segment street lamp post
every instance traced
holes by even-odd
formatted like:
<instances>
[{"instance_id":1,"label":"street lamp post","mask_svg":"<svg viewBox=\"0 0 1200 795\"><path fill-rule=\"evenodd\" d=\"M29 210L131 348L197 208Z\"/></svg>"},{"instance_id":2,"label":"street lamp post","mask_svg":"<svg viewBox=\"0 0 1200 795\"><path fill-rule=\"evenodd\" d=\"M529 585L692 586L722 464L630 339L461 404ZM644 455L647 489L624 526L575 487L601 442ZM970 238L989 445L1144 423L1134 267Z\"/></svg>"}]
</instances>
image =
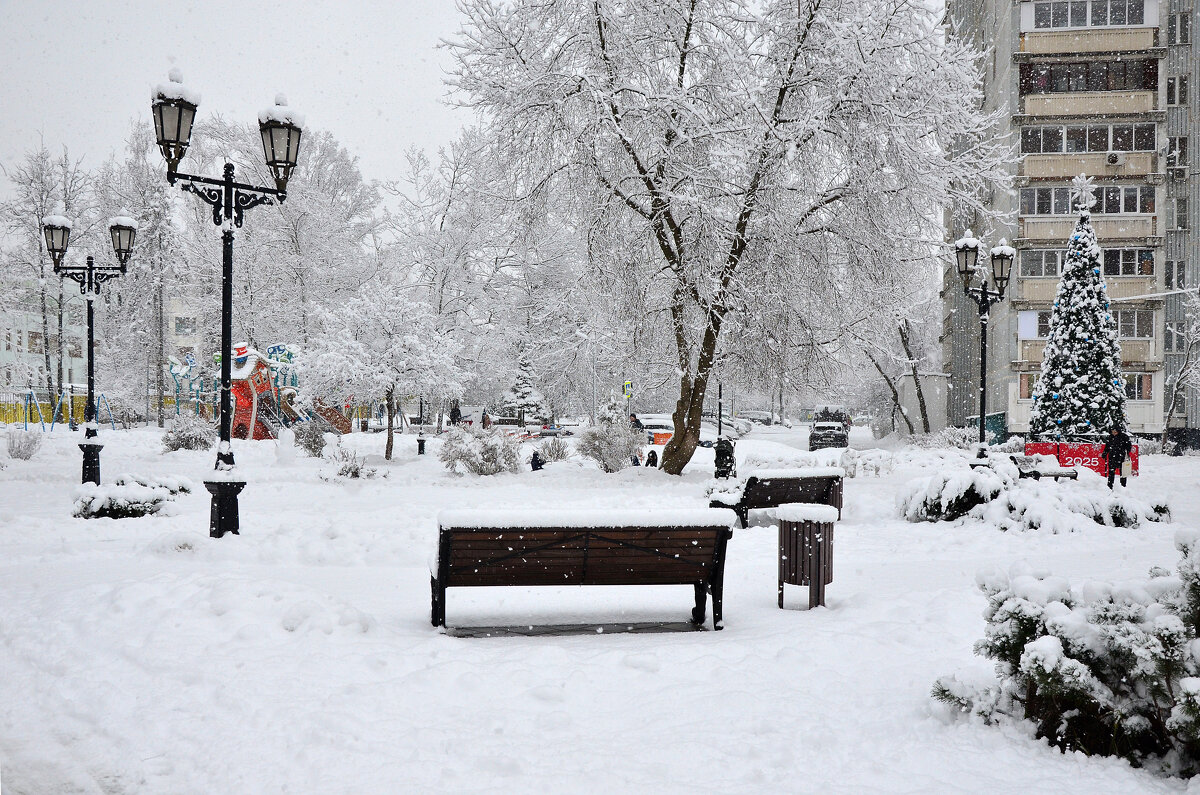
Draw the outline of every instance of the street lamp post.
<instances>
[{"instance_id":1,"label":"street lamp post","mask_svg":"<svg viewBox=\"0 0 1200 795\"><path fill-rule=\"evenodd\" d=\"M213 223L222 229L222 317L221 340L220 432L215 466L216 476L204 484L212 496L210 519L210 537L239 532L238 497L246 483L237 478L230 440L231 404L233 261L234 228L242 226L244 212L254 206L285 201L287 183L297 162L303 121L302 117L287 107L283 95L277 96L275 106L259 114L259 126L266 162L275 180L275 188L255 186L235 181L235 166L227 161L221 179L185 174L177 169L188 148L199 97L184 86L180 72L174 68L170 74L170 82L155 87L152 105L157 142L167 163L167 179L170 184L181 182L180 189L194 194L211 207Z\"/></svg>"},{"instance_id":2,"label":"street lamp post","mask_svg":"<svg viewBox=\"0 0 1200 795\"><path fill-rule=\"evenodd\" d=\"M987 341L989 313L992 306L1004 299L1013 261L1015 257L1015 250L1002 239L999 245L990 249L992 277L996 290L989 289L987 273L980 273L980 284L972 287L972 280L978 268L978 256L983 244L968 230L964 236L954 243L957 271L962 280L965 294L977 304L980 327L979 437L979 458L986 458L985 446Z\"/></svg>"},{"instance_id":3,"label":"street lamp post","mask_svg":"<svg viewBox=\"0 0 1200 795\"><path fill-rule=\"evenodd\" d=\"M87 310L88 351L87 356L87 394L85 412L85 442L78 444L83 454L82 467L82 483L100 484L100 451L104 445L91 441L98 436L97 410L95 398L94 349L94 299L99 295L101 284L125 274L137 228L136 220L124 215L110 219L109 226L111 240L119 265L97 265L91 255L86 256L86 265L63 265L68 246L72 222L62 215L51 215L42 219L43 232L47 248L54 266L54 272L62 278L68 278L77 283L85 299Z\"/></svg>"}]
</instances>

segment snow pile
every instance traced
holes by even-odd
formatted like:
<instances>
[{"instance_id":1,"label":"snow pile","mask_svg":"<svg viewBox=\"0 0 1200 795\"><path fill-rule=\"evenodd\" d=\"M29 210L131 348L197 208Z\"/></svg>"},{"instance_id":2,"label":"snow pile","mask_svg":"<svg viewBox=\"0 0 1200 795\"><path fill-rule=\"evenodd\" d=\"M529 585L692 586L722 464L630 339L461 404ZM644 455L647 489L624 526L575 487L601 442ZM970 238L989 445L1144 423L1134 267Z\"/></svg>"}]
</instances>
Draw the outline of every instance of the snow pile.
<instances>
[{"instance_id":1,"label":"snow pile","mask_svg":"<svg viewBox=\"0 0 1200 795\"><path fill-rule=\"evenodd\" d=\"M114 227L129 227L136 231L138 228L138 221L128 214L128 211L122 208L121 214L109 218L108 225L110 229Z\"/></svg>"},{"instance_id":2,"label":"snow pile","mask_svg":"<svg viewBox=\"0 0 1200 795\"><path fill-rule=\"evenodd\" d=\"M128 474L122 474L114 480L113 485L118 486L134 485L146 488L165 489L172 497L181 493L188 494L195 490L194 484L189 479L177 476L165 475L143 476Z\"/></svg>"},{"instance_id":3,"label":"snow pile","mask_svg":"<svg viewBox=\"0 0 1200 795\"><path fill-rule=\"evenodd\" d=\"M73 496L75 501L73 516L80 518L110 518L114 519L131 518L157 514L173 499L174 495L169 489L159 486L149 486L134 482L107 485L86 483L76 488Z\"/></svg>"},{"instance_id":4,"label":"snow pile","mask_svg":"<svg viewBox=\"0 0 1200 795\"><path fill-rule=\"evenodd\" d=\"M739 456L738 471L747 475L758 473L754 470L775 469L791 469L801 467L840 467L849 472L855 469L853 465L845 465L852 461L859 452L843 448L826 448L815 451L804 451L779 445L774 445L768 448L757 447Z\"/></svg>"},{"instance_id":5,"label":"snow pile","mask_svg":"<svg viewBox=\"0 0 1200 795\"><path fill-rule=\"evenodd\" d=\"M288 106L286 96L282 93L277 93L273 106L262 110L258 116L260 124L274 122L293 125L298 128L304 128L305 116Z\"/></svg>"},{"instance_id":6,"label":"snow pile","mask_svg":"<svg viewBox=\"0 0 1200 795\"><path fill-rule=\"evenodd\" d=\"M801 522L832 523L838 521L838 509L832 506L808 503L790 503L776 507L776 516L777 520L797 523Z\"/></svg>"},{"instance_id":7,"label":"snow pile","mask_svg":"<svg viewBox=\"0 0 1200 795\"><path fill-rule=\"evenodd\" d=\"M450 472L458 472L460 467L470 474L481 475L493 475L505 472L516 472L520 468L519 442L503 433L459 427L451 429L447 434L439 454L439 459Z\"/></svg>"},{"instance_id":8,"label":"snow pile","mask_svg":"<svg viewBox=\"0 0 1200 795\"><path fill-rule=\"evenodd\" d=\"M995 677L989 681L971 681L955 674L937 679L932 694L936 699L989 724L1031 720L1038 736L1065 750L1124 757L1137 767L1146 766L1169 774L1191 776L1200 772L1200 559L1199 532L1190 530L1176 534L1176 545L1182 556L1176 577L1160 567L1152 568L1147 578L1122 582L1086 582L1073 584L1018 563L1007 573L993 569L978 573L977 584L988 600L986 637L975 645L976 654L995 660Z\"/></svg>"}]
</instances>

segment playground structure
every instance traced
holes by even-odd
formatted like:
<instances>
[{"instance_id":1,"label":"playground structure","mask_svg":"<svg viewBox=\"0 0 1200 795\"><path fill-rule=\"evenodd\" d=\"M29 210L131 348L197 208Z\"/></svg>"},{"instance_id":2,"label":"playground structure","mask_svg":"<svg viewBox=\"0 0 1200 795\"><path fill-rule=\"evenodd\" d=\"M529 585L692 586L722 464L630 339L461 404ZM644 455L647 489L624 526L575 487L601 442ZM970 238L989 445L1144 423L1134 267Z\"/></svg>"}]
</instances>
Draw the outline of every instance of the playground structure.
<instances>
[{"instance_id":1,"label":"playground structure","mask_svg":"<svg viewBox=\"0 0 1200 795\"><path fill-rule=\"evenodd\" d=\"M23 392L12 392L0 394L0 425L22 425L26 431L32 423L44 430L54 430L56 424L65 423L72 429L84 421L86 398L86 392L76 392L76 385L70 385L57 396L43 390L39 392L30 387ZM102 393L96 396L97 410L97 421L103 424L105 414L108 424L115 430L115 422L112 409L106 396Z\"/></svg>"}]
</instances>

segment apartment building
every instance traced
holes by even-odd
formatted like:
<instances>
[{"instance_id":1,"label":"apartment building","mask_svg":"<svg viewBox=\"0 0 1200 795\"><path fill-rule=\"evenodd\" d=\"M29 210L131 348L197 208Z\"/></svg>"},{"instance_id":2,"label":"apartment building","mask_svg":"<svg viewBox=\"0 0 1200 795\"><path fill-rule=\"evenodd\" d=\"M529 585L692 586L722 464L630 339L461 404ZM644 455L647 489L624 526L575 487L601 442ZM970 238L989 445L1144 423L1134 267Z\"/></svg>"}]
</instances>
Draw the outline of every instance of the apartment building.
<instances>
[{"instance_id":1,"label":"apartment building","mask_svg":"<svg viewBox=\"0 0 1200 795\"><path fill-rule=\"evenodd\" d=\"M1072 178L1082 172L1095 179L1097 201L1091 219L1104 254L1102 266L1119 332L1131 430L1146 435L1163 431L1171 373L1178 368L1182 296L1170 292L1196 284L1196 240L1190 214L1200 180L1192 173L1189 142L1200 145L1193 130L1196 77L1191 51L1192 7L1184 0L948 0L948 12L958 36L992 51L984 76L985 110L1000 112L1015 151L1014 192L989 197L1003 220L992 228L980 220L953 211L947 214L950 240L970 227L991 245L1006 237L1019 252L1006 300L991 310L989 335L988 400L989 423L1015 433L1028 432L1032 389L1038 374L1066 242L1077 219L1068 190ZM943 343L949 384L948 415L952 424L964 424L978 411L978 319L973 303L966 300L952 262L947 262L943 286L944 312ZM1200 427L1200 402L1192 392L1172 425Z\"/></svg>"},{"instance_id":2,"label":"apartment building","mask_svg":"<svg viewBox=\"0 0 1200 795\"><path fill-rule=\"evenodd\" d=\"M0 392L8 393L22 391L31 386L39 391L45 389L45 351L50 349L52 365L57 376L58 326L56 314L52 317L49 338L44 335L39 302L33 289L19 287L12 290L11 299L0 311ZM68 291L66 298L63 332L63 384L86 385L86 325L83 300Z\"/></svg>"}]
</instances>

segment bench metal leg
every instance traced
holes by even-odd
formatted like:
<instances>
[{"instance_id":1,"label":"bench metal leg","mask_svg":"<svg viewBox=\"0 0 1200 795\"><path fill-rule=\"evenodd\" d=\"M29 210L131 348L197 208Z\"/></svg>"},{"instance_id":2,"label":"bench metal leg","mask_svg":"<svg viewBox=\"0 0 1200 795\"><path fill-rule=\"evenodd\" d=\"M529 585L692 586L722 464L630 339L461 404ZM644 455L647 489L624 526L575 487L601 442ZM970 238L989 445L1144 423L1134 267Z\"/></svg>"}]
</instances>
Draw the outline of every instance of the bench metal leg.
<instances>
[{"instance_id":1,"label":"bench metal leg","mask_svg":"<svg viewBox=\"0 0 1200 795\"><path fill-rule=\"evenodd\" d=\"M782 609L784 605L784 584L783 580L779 580L778 585L778 607Z\"/></svg>"},{"instance_id":2,"label":"bench metal leg","mask_svg":"<svg viewBox=\"0 0 1200 795\"><path fill-rule=\"evenodd\" d=\"M712 589L714 630L723 630L723 584L719 578L713 582Z\"/></svg>"},{"instance_id":3,"label":"bench metal leg","mask_svg":"<svg viewBox=\"0 0 1200 795\"><path fill-rule=\"evenodd\" d=\"M749 508L745 506L738 506L736 509L740 523L740 527L744 529L748 527L748 514Z\"/></svg>"},{"instance_id":4,"label":"bench metal leg","mask_svg":"<svg viewBox=\"0 0 1200 795\"><path fill-rule=\"evenodd\" d=\"M706 584L702 582L694 584L695 594L695 606L692 611L692 616L691 620L693 624L702 625L705 620L707 593Z\"/></svg>"},{"instance_id":5,"label":"bench metal leg","mask_svg":"<svg viewBox=\"0 0 1200 795\"><path fill-rule=\"evenodd\" d=\"M431 619L433 627L445 626L445 589L440 587L437 579L431 577L431 592L432 612Z\"/></svg>"}]
</instances>

